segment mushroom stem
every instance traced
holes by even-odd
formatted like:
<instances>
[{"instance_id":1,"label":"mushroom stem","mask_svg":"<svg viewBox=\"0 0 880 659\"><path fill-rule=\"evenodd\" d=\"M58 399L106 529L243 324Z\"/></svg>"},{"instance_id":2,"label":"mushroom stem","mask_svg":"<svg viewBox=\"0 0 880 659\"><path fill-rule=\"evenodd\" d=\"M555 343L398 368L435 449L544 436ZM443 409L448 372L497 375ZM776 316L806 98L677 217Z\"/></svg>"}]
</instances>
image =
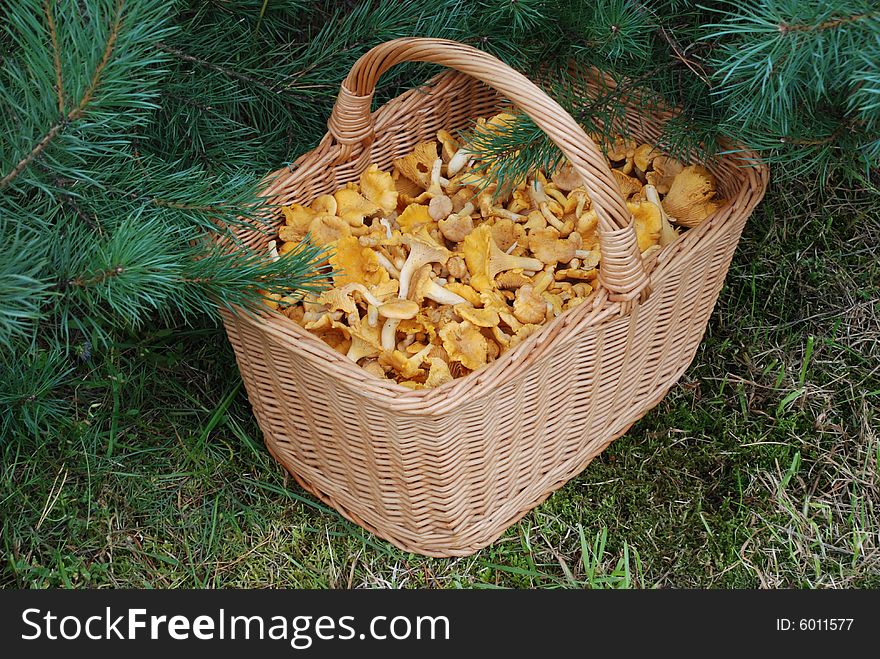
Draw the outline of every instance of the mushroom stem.
<instances>
[{"instance_id":1,"label":"mushroom stem","mask_svg":"<svg viewBox=\"0 0 880 659\"><path fill-rule=\"evenodd\" d=\"M672 227L667 214L662 204L657 190L654 185L649 184L642 187L648 202L652 203L660 209L661 223L660 245L665 246L675 241L678 237L677 231Z\"/></svg>"},{"instance_id":2,"label":"mushroom stem","mask_svg":"<svg viewBox=\"0 0 880 659\"><path fill-rule=\"evenodd\" d=\"M509 255L499 249L493 240L490 247L489 270L492 277L503 271L515 269L519 269L533 271L538 271L542 269L544 265L540 260L534 258Z\"/></svg>"},{"instance_id":3,"label":"mushroom stem","mask_svg":"<svg viewBox=\"0 0 880 659\"><path fill-rule=\"evenodd\" d=\"M379 314L378 313L378 306L369 303L367 310L367 320L370 327L376 327L378 323Z\"/></svg>"},{"instance_id":4,"label":"mushroom stem","mask_svg":"<svg viewBox=\"0 0 880 659\"><path fill-rule=\"evenodd\" d=\"M551 211L548 204L551 200L547 195L541 182L535 179L529 188L529 194L532 200L549 224L561 232L565 230L565 225Z\"/></svg>"},{"instance_id":5,"label":"mushroom stem","mask_svg":"<svg viewBox=\"0 0 880 659\"><path fill-rule=\"evenodd\" d=\"M435 281L431 280L429 283L425 284L423 291L425 297L441 304L451 305L467 303L466 299L440 285Z\"/></svg>"},{"instance_id":6,"label":"mushroom stem","mask_svg":"<svg viewBox=\"0 0 880 659\"><path fill-rule=\"evenodd\" d=\"M280 256L277 249L277 244L275 240L271 240L268 244L268 255L272 261L276 261L280 260Z\"/></svg>"},{"instance_id":7,"label":"mushroom stem","mask_svg":"<svg viewBox=\"0 0 880 659\"><path fill-rule=\"evenodd\" d=\"M420 261L413 257L412 252L404 264L400 271L399 280L399 291L398 296L405 299L408 295L410 283L413 275L417 269L423 265Z\"/></svg>"},{"instance_id":8,"label":"mushroom stem","mask_svg":"<svg viewBox=\"0 0 880 659\"><path fill-rule=\"evenodd\" d=\"M430 185L427 191L428 196L432 198L443 194L443 191L441 185L441 177L440 173L443 162L441 158L437 158L433 164L430 179Z\"/></svg>"},{"instance_id":9,"label":"mushroom stem","mask_svg":"<svg viewBox=\"0 0 880 659\"><path fill-rule=\"evenodd\" d=\"M541 213L544 216L548 223L560 232L562 232L566 230L565 224L553 215L549 210L546 203L542 203L540 206Z\"/></svg>"},{"instance_id":10,"label":"mushroom stem","mask_svg":"<svg viewBox=\"0 0 880 659\"><path fill-rule=\"evenodd\" d=\"M434 245L417 239L409 241L410 249L409 255L400 270L398 297L407 298L412 278L415 272L425 264L434 262L445 263L449 256L449 252L444 248L438 245Z\"/></svg>"},{"instance_id":11,"label":"mushroom stem","mask_svg":"<svg viewBox=\"0 0 880 659\"><path fill-rule=\"evenodd\" d=\"M516 222L520 222L526 220L527 216L517 213L511 211L500 206L493 206L491 210L491 214L504 218L509 219Z\"/></svg>"},{"instance_id":12,"label":"mushroom stem","mask_svg":"<svg viewBox=\"0 0 880 659\"><path fill-rule=\"evenodd\" d=\"M548 265L545 269L536 276L533 281L533 290L539 294L544 292L554 281L554 266Z\"/></svg>"},{"instance_id":13,"label":"mushroom stem","mask_svg":"<svg viewBox=\"0 0 880 659\"><path fill-rule=\"evenodd\" d=\"M391 276L399 279L400 274L399 270L395 266L385 255L380 252L374 250L375 254L376 252L377 259L381 267L385 268L386 270Z\"/></svg>"},{"instance_id":14,"label":"mushroom stem","mask_svg":"<svg viewBox=\"0 0 880 659\"><path fill-rule=\"evenodd\" d=\"M351 291L351 292L355 291L359 292L367 303L376 307L382 306L382 302L364 285L357 282L352 282L343 286L343 290L347 292Z\"/></svg>"},{"instance_id":15,"label":"mushroom stem","mask_svg":"<svg viewBox=\"0 0 880 659\"><path fill-rule=\"evenodd\" d=\"M447 165L447 176L451 177L458 173L463 168L467 165L471 154L463 147L462 147L451 157Z\"/></svg>"},{"instance_id":16,"label":"mushroom stem","mask_svg":"<svg viewBox=\"0 0 880 659\"><path fill-rule=\"evenodd\" d=\"M396 332L401 320L399 319L388 318L386 319L381 332L381 343L383 350L392 351L396 348Z\"/></svg>"}]
</instances>

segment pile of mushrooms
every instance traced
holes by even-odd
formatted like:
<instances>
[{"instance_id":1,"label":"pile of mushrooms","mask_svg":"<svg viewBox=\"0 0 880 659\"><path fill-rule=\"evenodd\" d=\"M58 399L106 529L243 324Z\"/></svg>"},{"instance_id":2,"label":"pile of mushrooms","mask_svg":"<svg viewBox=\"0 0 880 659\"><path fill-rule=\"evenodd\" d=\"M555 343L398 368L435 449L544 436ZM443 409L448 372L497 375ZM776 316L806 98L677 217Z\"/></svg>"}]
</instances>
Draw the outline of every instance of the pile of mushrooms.
<instances>
[{"instance_id":1,"label":"pile of mushrooms","mask_svg":"<svg viewBox=\"0 0 880 659\"><path fill-rule=\"evenodd\" d=\"M373 164L354 182L303 205L295 204L282 208L286 222L270 245L271 258L280 258L308 236L312 243L330 247L333 287L319 294L269 295L266 302L372 374L414 389L436 387L485 366L563 312L585 302L592 293L601 263L597 232L598 217L574 169L565 161L548 177L539 170L504 195L472 170L474 152L441 129L434 140L418 144L410 155L394 160L391 173ZM677 240L681 229L696 226L720 207L713 175L702 166L686 166L650 145L619 138L605 149L635 222L639 246L644 256ZM504 112L477 122L476 131L503 131L513 117Z\"/></svg>"}]
</instances>

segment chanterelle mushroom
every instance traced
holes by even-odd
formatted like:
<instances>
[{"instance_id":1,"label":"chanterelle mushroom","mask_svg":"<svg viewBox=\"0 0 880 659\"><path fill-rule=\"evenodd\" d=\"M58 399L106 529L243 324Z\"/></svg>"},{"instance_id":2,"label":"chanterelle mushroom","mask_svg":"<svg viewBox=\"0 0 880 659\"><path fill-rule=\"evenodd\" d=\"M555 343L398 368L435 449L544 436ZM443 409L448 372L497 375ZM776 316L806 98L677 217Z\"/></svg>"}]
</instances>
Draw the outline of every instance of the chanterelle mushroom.
<instances>
[{"instance_id":1,"label":"chanterelle mushroom","mask_svg":"<svg viewBox=\"0 0 880 659\"><path fill-rule=\"evenodd\" d=\"M271 260L300 247L301 240L311 232L315 243L327 246L335 286L321 294L289 291L264 295L267 303L375 376L415 389L437 386L489 364L562 313L592 299L598 305L604 302L598 280L601 268L599 216L583 183L568 161L546 173L538 169L507 186L496 180L498 163L482 150L480 138L464 146L441 129L435 142L423 142L408 156L397 159L390 173L372 164L359 178L305 204L292 204L283 208L285 222L265 256ZM696 222L717 208L715 182L703 167L686 167L650 145L619 138L610 147L615 177L628 200L643 259L653 263L654 254L677 237L676 223ZM505 132L515 117L503 112L489 120L478 118L474 134Z\"/></svg>"},{"instance_id":2,"label":"chanterelle mushroom","mask_svg":"<svg viewBox=\"0 0 880 659\"><path fill-rule=\"evenodd\" d=\"M434 281L430 264L426 264L417 270L412 280L410 288L410 297L417 302L421 302L425 298L436 301L441 304L454 305L468 302L465 299L451 291Z\"/></svg>"},{"instance_id":3,"label":"chanterelle mushroom","mask_svg":"<svg viewBox=\"0 0 880 659\"><path fill-rule=\"evenodd\" d=\"M302 240L308 232L310 224L317 214L313 209L297 204L292 204L281 208L285 218L285 225L279 229L279 236L282 241L296 243Z\"/></svg>"},{"instance_id":4,"label":"chanterelle mushroom","mask_svg":"<svg viewBox=\"0 0 880 659\"><path fill-rule=\"evenodd\" d=\"M400 272L399 296L403 298L407 297L412 276L417 269L428 263L445 263L451 254L446 248L438 244L423 232L416 235L404 235L403 242L409 246L410 252Z\"/></svg>"},{"instance_id":5,"label":"chanterelle mushroom","mask_svg":"<svg viewBox=\"0 0 880 659\"><path fill-rule=\"evenodd\" d=\"M668 156L659 155L652 160L652 170L646 173L647 182L655 186L660 194L667 194L676 175L685 167L681 162Z\"/></svg>"},{"instance_id":6,"label":"chanterelle mushroom","mask_svg":"<svg viewBox=\"0 0 880 659\"><path fill-rule=\"evenodd\" d=\"M386 318L381 331L381 344L384 350L388 351L394 349L397 329L400 324L401 320L406 320L414 318L418 314L419 306L416 302L409 300L399 298L385 303L378 307L378 314Z\"/></svg>"},{"instance_id":7,"label":"chanterelle mushroom","mask_svg":"<svg viewBox=\"0 0 880 659\"><path fill-rule=\"evenodd\" d=\"M430 357L428 361L430 365L429 373L424 384L425 388L430 388L437 387L453 380L448 364L443 359L436 357Z\"/></svg>"},{"instance_id":8,"label":"chanterelle mushroom","mask_svg":"<svg viewBox=\"0 0 880 659\"><path fill-rule=\"evenodd\" d=\"M394 160L393 164L400 172L404 176L411 181L418 184L424 189L428 189L431 183L430 176L434 163L437 158L437 142L432 141L419 143L411 154Z\"/></svg>"},{"instance_id":9,"label":"chanterelle mushroom","mask_svg":"<svg viewBox=\"0 0 880 659\"><path fill-rule=\"evenodd\" d=\"M438 222L439 229L445 238L452 242L461 242L473 229L474 224L470 214L474 208L472 204L468 203L460 212L451 214Z\"/></svg>"},{"instance_id":10,"label":"chanterelle mushroom","mask_svg":"<svg viewBox=\"0 0 880 659\"><path fill-rule=\"evenodd\" d=\"M697 165L693 165L684 168L681 172L676 175L667 194L662 202L664 208L672 220L680 225L693 228L697 226L710 215L721 207L724 203L713 200L716 194L716 184L714 175L705 167Z\"/></svg>"},{"instance_id":11,"label":"chanterelle mushroom","mask_svg":"<svg viewBox=\"0 0 880 659\"><path fill-rule=\"evenodd\" d=\"M632 195L639 192L642 186L639 180L633 177L628 176L613 168L612 173L620 186L621 192L624 198L628 198Z\"/></svg>"},{"instance_id":12,"label":"chanterelle mushroom","mask_svg":"<svg viewBox=\"0 0 880 659\"><path fill-rule=\"evenodd\" d=\"M490 328L498 325L500 321L498 313L493 309L479 309L475 308L469 304L459 304L454 307L456 312L465 320L478 327Z\"/></svg>"},{"instance_id":13,"label":"chanterelle mushroom","mask_svg":"<svg viewBox=\"0 0 880 659\"><path fill-rule=\"evenodd\" d=\"M531 285L525 285L517 288L514 304L514 316L521 322L525 324L539 324L543 322L547 311L545 300L540 294L536 293Z\"/></svg>"},{"instance_id":14,"label":"chanterelle mushroom","mask_svg":"<svg viewBox=\"0 0 880 659\"><path fill-rule=\"evenodd\" d=\"M658 193L655 186L648 184L643 187L647 201L653 204L659 209L662 223L660 238L660 245L665 246L675 241L678 237L678 232L673 228L663 207Z\"/></svg>"},{"instance_id":15,"label":"chanterelle mushroom","mask_svg":"<svg viewBox=\"0 0 880 659\"><path fill-rule=\"evenodd\" d=\"M498 273L508 270L517 269L535 271L542 269L543 265L539 260L527 257L519 257L506 254L499 249L493 240L490 226L483 224L468 235L464 241L462 249L471 276L470 285L480 292L495 289L494 278Z\"/></svg>"},{"instance_id":16,"label":"chanterelle mushroom","mask_svg":"<svg viewBox=\"0 0 880 659\"><path fill-rule=\"evenodd\" d=\"M337 190L334 194L337 204L337 215L345 220L352 226L358 226L363 224L364 217L377 212L380 208L375 204L361 195L356 189L350 188L344 188Z\"/></svg>"},{"instance_id":17,"label":"chanterelle mushroom","mask_svg":"<svg viewBox=\"0 0 880 659\"><path fill-rule=\"evenodd\" d=\"M402 232L407 233L415 233L421 227L432 223L433 219L430 214L428 206L417 203L411 203L404 210L397 218L397 222Z\"/></svg>"},{"instance_id":18,"label":"chanterelle mushroom","mask_svg":"<svg viewBox=\"0 0 880 659\"><path fill-rule=\"evenodd\" d=\"M398 195L391 174L379 170L378 165L372 164L361 174L360 185L362 193L367 199L387 213L393 212L397 208Z\"/></svg>"},{"instance_id":19,"label":"chanterelle mushroom","mask_svg":"<svg viewBox=\"0 0 880 659\"><path fill-rule=\"evenodd\" d=\"M381 340L378 327L372 327L368 324L359 322L350 326L351 345L350 345L346 356L356 362L363 358L378 356L382 351Z\"/></svg>"},{"instance_id":20,"label":"chanterelle mushroom","mask_svg":"<svg viewBox=\"0 0 880 659\"><path fill-rule=\"evenodd\" d=\"M452 157L453 157L460 147L458 142L448 131L440 129L435 135L442 146L441 151L441 155L444 161L449 162Z\"/></svg>"},{"instance_id":21,"label":"chanterelle mushroom","mask_svg":"<svg viewBox=\"0 0 880 659\"><path fill-rule=\"evenodd\" d=\"M571 233L567 239L559 239L559 232L555 229L549 227L545 229L531 232L528 239L529 247L532 252L542 264L541 268L531 268L537 270L543 268L543 264L554 264L560 262L567 262L576 257L576 251L580 245L581 235L576 232Z\"/></svg>"},{"instance_id":22,"label":"chanterelle mushroom","mask_svg":"<svg viewBox=\"0 0 880 659\"><path fill-rule=\"evenodd\" d=\"M546 193L543 185L536 178L529 187L529 194L534 204L541 212L548 223L561 232L566 230L565 224L559 219L563 213L563 208L558 202L549 198Z\"/></svg>"},{"instance_id":23,"label":"chanterelle mushroom","mask_svg":"<svg viewBox=\"0 0 880 659\"><path fill-rule=\"evenodd\" d=\"M379 314L386 318L398 320L406 320L415 318L419 311L419 305L415 301L399 298L386 302L378 307Z\"/></svg>"},{"instance_id":24,"label":"chanterelle mushroom","mask_svg":"<svg viewBox=\"0 0 880 659\"><path fill-rule=\"evenodd\" d=\"M335 216L337 211L337 203L335 198L331 195L324 194L317 197L311 204L311 209L320 215L331 215Z\"/></svg>"},{"instance_id":25,"label":"chanterelle mushroom","mask_svg":"<svg viewBox=\"0 0 880 659\"><path fill-rule=\"evenodd\" d=\"M379 363L392 369L398 373L403 378L410 379L424 374L424 372L420 367L434 346L429 345L417 353L409 357L404 353L398 350L383 353L379 358Z\"/></svg>"},{"instance_id":26,"label":"chanterelle mushroom","mask_svg":"<svg viewBox=\"0 0 880 659\"><path fill-rule=\"evenodd\" d=\"M627 202L627 207L635 220L635 226L638 242L639 249L642 253L659 242L662 229L662 223L660 209L653 203L647 201L636 204L631 202Z\"/></svg>"},{"instance_id":27,"label":"chanterelle mushroom","mask_svg":"<svg viewBox=\"0 0 880 659\"><path fill-rule=\"evenodd\" d=\"M551 179L559 190L570 192L582 184L581 178L574 169L570 162L566 161L561 164L551 176Z\"/></svg>"},{"instance_id":28,"label":"chanterelle mushroom","mask_svg":"<svg viewBox=\"0 0 880 659\"><path fill-rule=\"evenodd\" d=\"M643 173L647 171L652 162L660 153L652 144L640 144L634 153L634 164Z\"/></svg>"},{"instance_id":29,"label":"chanterelle mushroom","mask_svg":"<svg viewBox=\"0 0 880 659\"><path fill-rule=\"evenodd\" d=\"M337 240L335 252L330 256L329 261L334 269L333 279L336 286L344 286L350 283L362 283L369 286L378 285L388 281L390 277L386 269L381 266L375 252L367 247L362 247L355 236L345 236Z\"/></svg>"},{"instance_id":30,"label":"chanterelle mushroom","mask_svg":"<svg viewBox=\"0 0 880 659\"><path fill-rule=\"evenodd\" d=\"M477 328L468 321L456 322L447 322L441 329L439 335L443 342L443 346L449 356L450 361L457 361L470 370L475 370L487 364L488 345L486 339Z\"/></svg>"},{"instance_id":31,"label":"chanterelle mushroom","mask_svg":"<svg viewBox=\"0 0 880 659\"><path fill-rule=\"evenodd\" d=\"M308 234L314 244L319 245L328 245L344 237L351 235L351 229L348 223L341 218L331 215L317 215L312 221L310 225Z\"/></svg>"}]
</instances>

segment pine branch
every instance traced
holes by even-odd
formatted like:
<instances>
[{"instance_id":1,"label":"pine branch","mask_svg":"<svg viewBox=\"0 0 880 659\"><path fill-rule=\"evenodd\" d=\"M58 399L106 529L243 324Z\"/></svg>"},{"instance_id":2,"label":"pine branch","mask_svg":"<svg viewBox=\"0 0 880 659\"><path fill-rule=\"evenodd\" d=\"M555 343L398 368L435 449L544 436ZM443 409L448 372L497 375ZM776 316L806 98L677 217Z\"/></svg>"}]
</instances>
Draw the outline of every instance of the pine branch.
<instances>
[{"instance_id":1,"label":"pine branch","mask_svg":"<svg viewBox=\"0 0 880 659\"><path fill-rule=\"evenodd\" d=\"M60 53L60 49L58 41L58 36L52 7L50 5L49 0L45 1L45 12L53 49L53 58L56 71L56 88L58 99L58 107L59 115L65 115L65 106L64 89Z\"/></svg>"},{"instance_id":2,"label":"pine branch","mask_svg":"<svg viewBox=\"0 0 880 659\"><path fill-rule=\"evenodd\" d=\"M826 20L817 24L812 24L805 22L797 24L788 24L784 22L780 23L778 28L781 34L785 34L791 32L815 32L841 28L849 24L872 19L880 17L880 11L874 12L867 12Z\"/></svg>"},{"instance_id":3,"label":"pine branch","mask_svg":"<svg viewBox=\"0 0 880 659\"><path fill-rule=\"evenodd\" d=\"M78 103L63 119L52 126L46 134L28 154L18 162L12 170L0 180L0 190L5 188L37 157L43 152L55 137L71 123L83 117L89 104L97 89L101 79L101 75L109 60L116 42L121 24L124 0L117 0L116 11L116 16L111 28L102 56L91 78L91 82ZM63 110L63 90L61 74L60 61L55 24L47 3L46 7L47 11L48 26L51 34L54 47L54 60L57 71L59 106Z\"/></svg>"}]
</instances>

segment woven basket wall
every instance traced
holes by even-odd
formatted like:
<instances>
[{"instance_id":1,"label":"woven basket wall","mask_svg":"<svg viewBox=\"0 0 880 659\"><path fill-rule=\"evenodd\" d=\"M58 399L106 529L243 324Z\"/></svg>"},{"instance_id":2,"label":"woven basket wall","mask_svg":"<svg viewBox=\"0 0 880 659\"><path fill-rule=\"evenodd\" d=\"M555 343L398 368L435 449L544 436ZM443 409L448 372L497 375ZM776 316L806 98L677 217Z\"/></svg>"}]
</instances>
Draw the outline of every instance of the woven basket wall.
<instances>
[{"instance_id":1,"label":"woven basket wall","mask_svg":"<svg viewBox=\"0 0 880 659\"><path fill-rule=\"evenodd\" d=\"M329 124L330 131L318 148L273 175L265 193L274 203L304 203L357 179L371 162L389 171L393 159L410 153L418 142L434 139L437 129L458 130L512 102L537 120L581 172L596 206L605 206L602 283L589 301L566 312L487 367L435 389L414 391L373 377L286 317L271 312L259 317L222 312L252 406L270 451L304 488L354 522L406 550L433 556L466 556L491 543L511 525L583 469L598 454L662 399L693 359L748 215L764 194L768 175L765 166L743 166L743 154L707 163L729 204L643 265L639 258L631 225L612 222L625 206L601 155L568 115L530 83L494 58L454 42L404 38L381 46L363 56L346 80ZM379 75L398 61L433 61L453 68L370 113L371 94ZM640 140L655 142L670 111L644 118L632 112L627 116L630 132ZM263 252L271 236L255 231L243 231L243 241ZM595 94L600 82L585 71L583 95Z\"/></svg>"}]
</instances>

